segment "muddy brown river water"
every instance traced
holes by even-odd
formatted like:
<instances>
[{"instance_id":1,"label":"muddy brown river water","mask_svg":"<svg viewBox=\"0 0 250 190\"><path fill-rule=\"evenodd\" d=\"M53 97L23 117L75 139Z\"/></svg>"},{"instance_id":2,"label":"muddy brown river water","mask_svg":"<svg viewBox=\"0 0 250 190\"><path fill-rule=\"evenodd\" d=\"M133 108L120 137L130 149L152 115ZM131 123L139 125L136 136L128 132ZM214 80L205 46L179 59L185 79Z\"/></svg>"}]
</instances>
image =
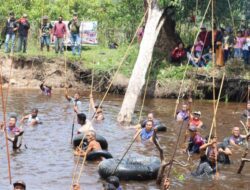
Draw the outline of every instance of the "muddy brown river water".
<instances>
[{"instance_id":1,"label":"muddy brown river water","mask_svg":"<svg viewBox=\"0 0 250 190\"><path fill-rule=\"evenodd\" d=\"M63 91L54 91L51 99L40 94L39 90L11 90L9 96L7 109L8 113L13 112L17 113L20 119L23 113L28 113L34 107L39 108L39 116L43 123L35 127L25 127L23 143L27 145L27 150L23 146L19 152L13 152L10 148L11 158L11 169L13 181L21 179L25 181L27 185L27 189L40 190L66 190L70 189L71 180L74 167L74 157L72 151L72 147L70 143L71 129L74 114L70 105L65 99L63 95ZM249 189L250 163L247 163L241 175L236 174L240 162L241 150L235 150L231 160L234 162L229 166L223 166L220 171L219 180L203 179L195 179L190 174L199 162L191 160L188 167L184 168L175 165L171 173L172 184L171 189L185 190L188 189L196 190L201 189L216 190L227 189L243 190ZM103 105L105 112L105 120L102 122L93 122L97 133L101 134L108 140L109 146L109 152L116 158L120 158L125 150L128 146L135 132L134 129L125 128L119 125L116 121L116 117L119 111L122 101L123 96L117 96L109 95ZM176 142L178 129L180 125L173 120L173 112L175 104L175 100L148 99L145 105L143 114L146 115L148 111L153 110L157 118L166 124L168 128L168 132L159 134L160 142L164 149L169 159ZM243 129L240 125L241 113L245 107L245 103L222 103L219 104L217 124L217 133L220 140L229 135L233 126L240 126L243 134ZM80 184L84 190L101 190L103 182L100 178L97 172L97 164L89 162L87 162L80 180ZM9 184L7 171L7 162L4 137L1 133L0 156L0 190L7 190L12 188ZM193 105L194 109L202 111L202 119L208 128L201 132L204 136L208 134L211 123L211 119L213 114L211 101L202 101L196 100ZM142 182L134 181L122 181L122 186L124 190L155 190L160 188L155 185L155 181L146 181ZM136 142L127 155L153 155L158 156L158 152L153 144L143 144ZM176 159L187 161L187 156L178 149ZM84 93L83 102L87 114L88 112L87 93ZM94 94L96 101L101 99L102 95ZM140 108L140 100L136 108L138 114ZM76 128L80 127L75 123Z\"/></svg>"}]
</instances>

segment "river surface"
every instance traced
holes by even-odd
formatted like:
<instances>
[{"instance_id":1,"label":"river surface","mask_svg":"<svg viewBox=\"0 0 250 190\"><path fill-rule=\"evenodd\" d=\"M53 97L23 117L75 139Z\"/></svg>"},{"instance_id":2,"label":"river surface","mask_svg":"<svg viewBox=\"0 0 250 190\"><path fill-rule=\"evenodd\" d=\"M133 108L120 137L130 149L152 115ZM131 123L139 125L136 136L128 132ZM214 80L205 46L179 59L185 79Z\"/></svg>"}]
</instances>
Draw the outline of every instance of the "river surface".
<instances>
[{"instance_id":1,"label":"river surface","mask_svg":"<svg viewBox=\"0 0 250 190\"><path fill-rule=\"evenodd\" d=\"M51 99L40 94L39 90L11 90L9 94L7 110L8 114L16 112L20 121L23 114L28 114L33 107L39 108L39 117L43 123L34 127L30 127L26 126L23 141L27 148L23 146L19 152L14 152L10 147L12 181L21 180L25 181L27 185L27 189L40 190L66 190L70 189L75 161L70 143L71 131L74 114L72 110L72 106L67 102L63 95L63 91L54 91ZM194 190L199 189L219 190L224 189L248 189L250 173L250 163L246 163L241 176L235 173L239 167L241 152L236 149L231 159L234 163L229 166L223 166L220 171L219 176L219 180L194 179L190 174L195 169L198 162L191 159L189 167L174 166L171 175L172 185L171 189L190 189ZM116 117L119 111L123 97L119 96L109 95L103 104L105 115L105 121L98 123L94 122L94 126L98 134L103 135L109 143L109 152L116 158L120 158L128 146L136 130L120 126L116 121ZM160 142L163 147L169 159L176 143L177 135L180 125L173 120L173 115L175 104L175 100L148 99L145 104L144 109L143 116L146 116L147 112L153 111L156 117L166 124L168 128L168 132L159 134ZM239 122L242 112L245 107L245 103L220 103L218 111L217 128L217 135L220 140L229 135L233 126L240 126L243 134L244 131ZM81 189L88 190L101 190L103 182L98 175L96 163L87 162L80 179ZM8 171L5 144L3 134L1 134L0 155L0 190L7 190L13 188L9 185L8 176ZM193 110L200 110L202 113L202 119L207 127L202 133L203 137L208 134L213 113L213 105L211 101L197 101L193 102ZM155 181L137 182L139 181L122 181L122 187L126 190L155 190L160 188L155 185ZM127 155L137 154L158 156L158 152L153 144L142 144L136 141ZM82 99L87 115L93 115L88 111L89 107L87 97L87 93L83 93ZM179 148L176 155L177 160L187 161L187 155L182 153ZM100 101L102 94L93 94L96 102ZM138 114L140 107L140 99L136 108ZM75 128L80 127L75 123Z\"/></svg>"}]
</instances>

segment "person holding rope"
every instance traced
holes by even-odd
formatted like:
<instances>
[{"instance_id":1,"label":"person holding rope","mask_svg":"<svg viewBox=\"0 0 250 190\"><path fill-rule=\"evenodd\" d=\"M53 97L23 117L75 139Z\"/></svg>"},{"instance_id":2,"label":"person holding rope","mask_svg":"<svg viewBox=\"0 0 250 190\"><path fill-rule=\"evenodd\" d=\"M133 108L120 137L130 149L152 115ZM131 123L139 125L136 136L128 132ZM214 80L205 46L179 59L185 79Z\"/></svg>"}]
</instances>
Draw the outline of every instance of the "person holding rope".
<instances>
[{"instance_id":1,"label":"person holding rope","mask_svg":"<svg viewBox=\"0 0 250 190\"><path fill-rule=\"evenodd\" d=\"M155 126L160 124L160 121L156 119L153 112L149 112L147 116L147 120L146 118L141 124L141 127L144 128L145 128L147 121L152 121L154 123L154 127Z\"/></svg>"},{"instance_id":2,"label":"person holding rope","mask_svg":"<svg viewBox=\"0 0 250 190\"><path fill-rule=\"evenodd\" d=\"M104 116L102 106L100 105L95 105L92 93L90 95L90 105L91 107L94 111L95 112L94 119L98 121L104 120Z\"/></svg>"},{"instance_id":3,"label":"person holding rope","mask_svg":"<svg viewBox=\"0 0 250 190\"><path fill-rule=\"evenodd\" d=\"M154 123L153 120L149 120L146 122L146 126L143 128L137 131L137 132L134 137L135 139L136 137L138 141L142 141L143 142L148 141L153 142L154 127ZM138 134L139 133L141 134Z\"/></svg>"},{"instance_id":4,"label":"person holding rope","mask_svg":"<svg viewBox=\"0 0 250 190\"><path fill-rule=\"evenodd\" d=\"M74 97L69 96L68 93L68 88L66 88L65 93L65 97L72 105L73 103L74 109L74 110L77 114L79 113L83 113L82 106L82 102L80 100L80 94L78 92L74 94Z\"/></svg>"},{"instance_id":5,"label":"person holding rope","mask_svg":"<svg viewBox=\"0 0 250 190\"><path fill-rule=\"evenodd\" d=\"M188 104L184 103L182 106L182 109L181 110L177 112L176 117L176 121L181 121L188 120L190 115L192 100L192 98L189 98L188 100Z\"/></svg>"},{"instance_id":6,"label":"person holding rope","mask_svg":"<svg viewBox=\"0 0 250 190\"><path fill-rule=\"evenodd\" d=\"M23 131L22 127L17 127L16 125L17 121L17 117L13 115L11 117L10 115L8 126L6 128L7 132L7 136L8 140L12 142L13 144L13 149L18 149L19 147L17 145L18 137L23 135ZM3 130L5 130L4 127L5 126L3 122L0 124L0 128Z\"/></svg>"},{"instance_id":7,"label":"person holding rope","mask_svg":"<svg viewBox=\"0 0 250 190\"><path fill-rule=\"evenodd\" d=\"M196 154L200 153L200 148L204 143L204 141L200 134L198 133L197 128L196 126L191 125L190 127L189 125L188 131L189 129L190 139L189 137L187 152L190 154Z\"/></svg>"},{"instance_id":8,"label":"person holding rope","mask_svg":"<svg viewBox=\"0 0 250 190\"><path fill-rule=\"evenodd\" d=\"M190 126L194 126L198 129L201 129L203 125L203 123L200 119L201 113L200 111L196 111L194 112L192 113L194 114L190 114L190 119L189 124Z\"/></svg>"},{"instance_id":9,"label":"person holding rope","mask_svg":"<svg viewBox=\"0 0 250 190\"><path fill-rule=\"evenodd\" d=\"M78 147L76 149L74 152L74 155L78 156L82 156L82 157L86 156L90 153L94 151L102 150L100 143L96 141L96 135L95 131L94 131L91 130L87 132L86 136L88 144L87 150L85 151Z\"/></svg>"},{"instance_id":10,"label":"person holding rope","mask_svg":"<svg viewBox=\"0 0 250 190\"><path fill-rule=\"evenodd\" d=\"M45 86L43 81L42 84L41 83L40 88L43 94L47 96L51 96L52 94L52 86L46 85Z\"/></svg>"}]
</instances>

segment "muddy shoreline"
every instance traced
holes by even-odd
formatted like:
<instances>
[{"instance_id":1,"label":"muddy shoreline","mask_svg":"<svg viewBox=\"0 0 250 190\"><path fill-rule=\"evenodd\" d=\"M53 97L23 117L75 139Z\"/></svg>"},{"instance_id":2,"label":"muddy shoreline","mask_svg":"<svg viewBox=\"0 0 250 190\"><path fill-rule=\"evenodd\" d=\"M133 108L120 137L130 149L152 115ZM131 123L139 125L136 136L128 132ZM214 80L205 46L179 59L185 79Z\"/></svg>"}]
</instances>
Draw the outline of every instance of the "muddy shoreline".
<instances>
[{"instance_id":1,"label":"muddy shoreline","mask_svg":"<svg viewBox=\"0 0 250 190\"><path fill-rule=\"evenodd\" d=\"M83 90L90 90L91 86L92 71L84 66L84 62L79 62L67 61L65 70L65 61L63 58L51 59L45 57L39 56L37 57L14 57L13 60L9 57L1 57L3 78L3 87L6 87L10 81L11 88L16 89L37 89L42 82L53 87L55 89L61 89L65 88L65 85L71 88ZM187 78L183 84L183 90L181 94L181 98L187 97L191 90L193 97L203 99L212 99L213 89L212 77L206 73L199 72L198 74L191 71L187 73ZM246 98L247 86L250 85L250 81L242 78L238 75L234 77L230 76L225 77L224 85L222 91L221 99L225 101L244 101ZM181 80L167 78L162 81L151 80L148 87L147 96L153 98L174 98L178 97ZM105 71L100 73L96 73L94 77L93 90L99 92L104 92L106 91L112 76ZM109 93L119 94L121 95L125 94L129 80L130 79L119 73L114 80ZM220 87L223 70L218 70L215 79L215 84L216 94L218 94ZM12 74L10 75L10 69Z\"/></svg>"}]
</instances>

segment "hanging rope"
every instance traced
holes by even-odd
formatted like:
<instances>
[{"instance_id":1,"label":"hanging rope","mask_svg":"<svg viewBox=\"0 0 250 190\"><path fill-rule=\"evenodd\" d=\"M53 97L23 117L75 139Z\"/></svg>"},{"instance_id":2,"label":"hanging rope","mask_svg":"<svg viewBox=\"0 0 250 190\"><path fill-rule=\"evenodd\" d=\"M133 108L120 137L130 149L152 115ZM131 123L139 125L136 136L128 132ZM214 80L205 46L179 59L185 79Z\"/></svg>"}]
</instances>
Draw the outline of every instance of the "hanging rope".
<instances>
[{"instance_id":1,"label":"hanging rope","mask_svg":"<svg viewBox=\"0 0 250 190\"><path fill-rule=\"evenodd\" d=\"M143 99L142 103L139 117L138 122L139 125L141 118L144 105L146 97L147 90L150 76L150 74L152 66L152 61L149 66L148 72L147 75L147 79L145 88L144 92ZM131 142L121 158L116 166L114 171L112 173L114 174L122 161L130 149L137 138L141 133L141 129L142 130L141 128L138 132L137 130L137 133Z\"/></svg>"},{"instance_id":2,"label":"hanging rope","mask_svg":"<svg viewBox=\"0 0 250 190\"><path fill-rule=\"evenodd\" d=\"M91 74L91 84L90 93L92 96L93 91L94 79L94 69L92 69ZM90 116L91 108L91 102L89 102L89 114Z\"/></svg>"},{"instance_id":3,"label":"hanging rope","mask_svg":"<svg viewBox=\"0 0 250 190\"><path fill-rule=\"evenodd\" d=\"M182 91L183 86L187 71L188 67L191 57L190 57L187 63L184 71L183 76L181 83L180 89L179 90L178 97L176 101L176 104L174 112L174 118L175 118L177 110L179 103L180 96ZM202 26L204 21L209 8L212 0L210 0L207 7L204 15L200 24L200 29L201 27ZM193 44L197 41L199 33L198 31L197 33ZM195 49L192 49L191 54L193 54L194 50Z\"/></svg>"},{"instance_id":4,"label":"hanging rope","mask_svg":"<svg viewBox=\"0 0 250 190\"><path fill-rule=\"evenodd\" d=\"M11 76L13 61L14 52L12 52L11 61L10 71L9 76L9 80L7 88L6 97L6 98L4 102L3 85L3 73L2 68L3 62L1 65L1 76L0 83L1 99L2 105L3 117L4 127L4 131L6 146L6 151L8 163L8 175L10 184L12 184L11 167L10 162L10 158L8 142L7 128L6 123L7 123L6 116L7 103L8 97L10 86Z\"/></svg>"},{"instance_id":5,"label":"hanging rope","mask_svg":"<svg viewBox=\"0 0 250 190\"><path fill-rule=\"evenodd\" d=\"M139 29L143 23L148 12L148 9L147 9L144 14L144 15L141 20L132 39L123 57L120 62L118 67L106 91L97 109L99 109L102 105L102 104L104 101L113 83L115 78L120 70L121 67L127 57L128 54L130 50L135 39ZM79 146L83 144L83 142L84 138L83 137ZM96 111L92 117L92 122L96 114ZM76 166L77 169L78 167L79 161ZM80 159L80 156L77 158ZM75 175L74 173L73 175Z\"/></svg>"}]
</instances>

